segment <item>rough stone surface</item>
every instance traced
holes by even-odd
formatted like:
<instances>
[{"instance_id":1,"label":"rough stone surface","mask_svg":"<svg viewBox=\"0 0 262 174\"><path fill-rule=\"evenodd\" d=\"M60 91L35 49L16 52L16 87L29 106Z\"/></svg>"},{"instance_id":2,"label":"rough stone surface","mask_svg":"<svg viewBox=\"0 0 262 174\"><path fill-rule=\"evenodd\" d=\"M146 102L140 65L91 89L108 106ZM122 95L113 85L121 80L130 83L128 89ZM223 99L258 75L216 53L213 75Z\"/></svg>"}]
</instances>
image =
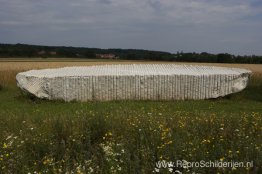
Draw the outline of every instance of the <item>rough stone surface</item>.
<instances>
[{"instance_id":1,"label":"rough stone surface","mask_svg":"<svg viewBox=\"0 0 262 174\"><path fill-rule=\"evenodd\" d=\"M237 92L243 90L247 85L251 71L243 69L218 67L185 65L165 64L135 64L133 65L111 65L80 67L69 67L54 69L33 70L16 74L17 85L23 90L40 98L44 98L52 100L59 99L70 101L74 100L79 101L99 101L122 100L181 100L192 99L197 100L202 99L215 98Z\"/></svg>"}]
</instances>

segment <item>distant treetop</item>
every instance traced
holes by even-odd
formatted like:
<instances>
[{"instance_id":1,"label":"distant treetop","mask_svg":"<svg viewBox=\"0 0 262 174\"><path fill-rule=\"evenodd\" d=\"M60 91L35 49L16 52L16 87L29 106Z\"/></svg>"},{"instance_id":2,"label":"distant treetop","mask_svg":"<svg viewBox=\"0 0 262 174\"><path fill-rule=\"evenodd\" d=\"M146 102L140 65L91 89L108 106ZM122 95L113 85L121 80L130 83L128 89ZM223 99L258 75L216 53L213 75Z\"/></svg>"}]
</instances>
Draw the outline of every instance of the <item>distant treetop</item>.
<instances>
[{"instance_id":1,"label":"distant treetop","mask_svg":"<svg viewBox=\"0 0 262 174\"><path fill-rule=\"evenodd\" d=\"M48 58L46 57L55 58L86 58L115 59L138 60L170 61L185 62L199 62L222 63L239 63L258 64L262 64L262 56L250 55L240 56L232 55L227 53L215 54L211 54L206 52L198 53L190 53L178 52L174 54L167 52L136 49L105 49L93 48L75 47L53 46L27 45L19 43L17 44L0 44L0 58L33 58L37 57Z\"/></svg>"}]
</instances>

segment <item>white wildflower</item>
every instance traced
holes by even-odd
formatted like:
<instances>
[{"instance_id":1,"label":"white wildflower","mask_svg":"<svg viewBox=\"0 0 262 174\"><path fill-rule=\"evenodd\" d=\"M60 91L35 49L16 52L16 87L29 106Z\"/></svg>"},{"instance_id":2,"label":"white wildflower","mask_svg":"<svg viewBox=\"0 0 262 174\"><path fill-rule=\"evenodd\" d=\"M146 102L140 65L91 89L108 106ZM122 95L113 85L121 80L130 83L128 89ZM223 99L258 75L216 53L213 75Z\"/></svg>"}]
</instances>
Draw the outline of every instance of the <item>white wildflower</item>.
<instances>
[{"instance_id":1,"label":"white wildflower","mask_svg":"<svg viewBox=\"0 0 262 174\"><path fill-rule=\"evenodd\" d=\"M93 173L94 171L95 170L91 167L89 167L89 173Z\"/></svg>"},{"instance_id":2,"label":"white wildflower","mask_svg":"<svg viewBox=\"0 0 262 174\"><path fill-rule=\"evenodd\" d=\"M13 135L11 135L7 137L6 140L10 139L10 137L11 139Z\"/></svg>"}]
</instances>

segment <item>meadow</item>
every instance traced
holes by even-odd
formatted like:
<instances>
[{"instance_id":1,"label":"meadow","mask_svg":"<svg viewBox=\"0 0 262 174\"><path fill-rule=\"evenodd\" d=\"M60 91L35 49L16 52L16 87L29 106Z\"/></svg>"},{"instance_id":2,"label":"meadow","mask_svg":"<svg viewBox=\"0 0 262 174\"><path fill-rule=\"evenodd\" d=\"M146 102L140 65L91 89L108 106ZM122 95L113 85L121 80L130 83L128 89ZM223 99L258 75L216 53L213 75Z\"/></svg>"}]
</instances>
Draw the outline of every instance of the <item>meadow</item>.
<instances>
[{"instance_id":1,"label":"meadow","mask_svg":"<svg viewBox=\"0 0 262 174\"><path fill-rule=\"evenodd\" d=\"M186 168L173 168L173 173L177 170L183 173L214 173L219 174L230 173L235 174L244 173L253 174L262 172L262 65L232 64L203 64L210 66L244 67L253 71L248 87L244 91L221 98L198 101L125 101L103 102L88 102L84 103L40 100L23 94L16 86L15 75L19 72L31 69L50 68L68 66L85 66L101 64L126 63L167 63L163 62L107 61L96 60L79 62L63 61L59 62L49 61L22 61L0 62L0 173L8 173L12 174L19 173L101 173L139 173L172 173L166 168L155 169L157 161L174 161L178 160L195 161L215 161L224 162L228 161L243 162L252 162L253 167L220 167L204 168L198 167Z\"/></svg>"}]
</instances>

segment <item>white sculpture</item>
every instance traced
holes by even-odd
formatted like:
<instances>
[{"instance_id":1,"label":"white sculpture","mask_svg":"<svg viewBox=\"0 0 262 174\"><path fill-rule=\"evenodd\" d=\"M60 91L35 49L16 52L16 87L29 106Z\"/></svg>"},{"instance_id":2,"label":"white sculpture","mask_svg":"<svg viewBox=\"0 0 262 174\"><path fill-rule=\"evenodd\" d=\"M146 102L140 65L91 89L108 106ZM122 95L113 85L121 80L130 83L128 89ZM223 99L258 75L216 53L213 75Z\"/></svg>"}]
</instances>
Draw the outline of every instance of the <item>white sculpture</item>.
<instances>
[{"instance_id":1,"label":"white sculpture","mask_svg":"<svg viewBox=\"0 0 262 174\"><path fill-rule=\"evenodd\" d=\"M16 74L17 84L21 89L38 97L52 100L59 99L70 101L74 100L79 101L99 101L122 100L181 100L192 99L197 100L202 99L215 98L237 92L243 90L247 85L251 71L243 69L205 66L180 65L170 64L135 64L131 65L108 65L81 67L69 67L54 69L33 70Z\"/></svg>"}]
</instances>

